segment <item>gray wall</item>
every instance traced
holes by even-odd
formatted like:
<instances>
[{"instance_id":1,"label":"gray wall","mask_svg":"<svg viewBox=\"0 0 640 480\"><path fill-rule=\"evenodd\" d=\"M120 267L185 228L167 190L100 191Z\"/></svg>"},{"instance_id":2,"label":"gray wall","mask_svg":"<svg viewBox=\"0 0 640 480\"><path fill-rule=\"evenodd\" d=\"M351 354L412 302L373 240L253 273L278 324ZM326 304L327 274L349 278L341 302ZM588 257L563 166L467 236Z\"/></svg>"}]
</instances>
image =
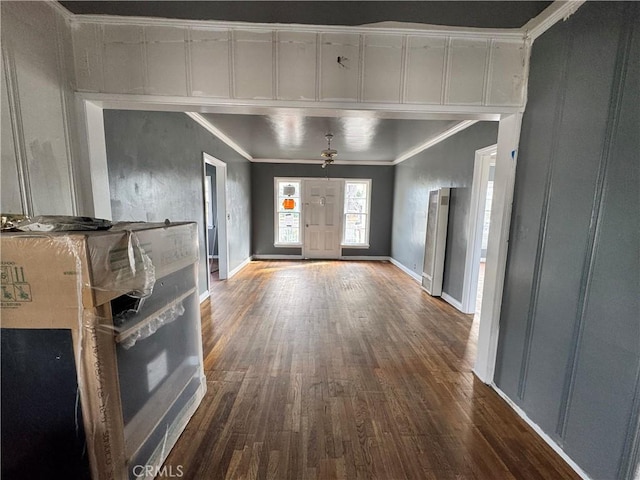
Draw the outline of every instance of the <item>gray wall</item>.
<instances>
[{"instance_id":1,"label":"gray wall","mask_svg":"<svg viewBox=\"0 0 640 480\"><path fill-rule=\"evenodd\" d=\"M334 5L325 1L218 1L214 2L196 1L172 1L150 2L128 1L113 2L84 0L60 2L72 12L80 14L98 14L144 16L204 20L237 21L263 23L284 23L326 25L359 25L387 21L398 21L444 25L495 28L518 28L537 15L552 2L546 1L526 1L510 2L476 1L447 2L439 1L400 1L386 2L356 1L352 0Z\"/></svg>"},{"instance_id":2,"label":"gray wall","mask_svg":"<svg viewBox=\"0 0 640 480\"><path fill-rule=\"evenodd\" d=\"M173 221L197 221L199 226L200 260L200 292L206 292L207 267L204 230L206 226L204 214L203 151L227 163L228 212L231 216L227 231L229 246L229 270L233 269L250 256L250 163L224 144L183 113L104 110L104 116L109 178L113 219L120 221L140 220L154 222L168 218Z\"/></svg>"},{"instance_id":3,"label":"gray wall","mask_svg":"<svg viewBox=\"0 0 640 480\"><path fill-rule=\"evenodd\" d=\"M467 240L467 228L470 204L470 191L473 178L475 151L496 143L498 126L497 122L479 122L431 148L397 165L396 172L393 216L392 257L417 274L422 275L426 230L426 215L429 191L442 187L455 187L451 200L450 213L450 225L448 231L443 290L457 300L461 301Z\"/></svg>"},{"instance_id":4,"label":"gray wall","mask_svg":"<svg viewBox=\"0 0 640 480\"><path fill-rule=\"evenodd\" d=\"M252 163L252 176L253 254L301 255L301 248L274 248L274 177L324 177L326 172L320 165L304 164L284 164ZM370 249L342 249L343 256L390 256L391 228L394 177L394 166L362 166L332 165L328 174L333 178L372 178L371 208Z\"/></svg>"},{"instance_id":5,"label":"gray wall","mask_svg":"<svg viewBox=\"0 0 640 480\"><path fill-rule=\"evenodd\" d=\"M523 120L518 162L495 380L496 384L582 468L593 479L631 479L637 462L640 364L640 252L640 146L638 140L640 129L640 3L588 2L565 22L560 22L535 42L532 53L527 107Z\"/></svg>"}]
</instances>

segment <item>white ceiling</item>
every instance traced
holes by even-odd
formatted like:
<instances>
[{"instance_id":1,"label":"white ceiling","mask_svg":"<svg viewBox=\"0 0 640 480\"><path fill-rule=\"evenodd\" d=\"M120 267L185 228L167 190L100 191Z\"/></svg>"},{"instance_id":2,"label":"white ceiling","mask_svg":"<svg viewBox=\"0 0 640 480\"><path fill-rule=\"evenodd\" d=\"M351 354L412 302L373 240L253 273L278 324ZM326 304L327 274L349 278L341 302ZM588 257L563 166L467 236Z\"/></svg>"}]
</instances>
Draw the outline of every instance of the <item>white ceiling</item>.
<instances>
[{"instance_id":1,"label":"white ceiling","mask_svg":"<svg viewBox=\"0 0 640 480\"><path fill-rule=\"evenodd\" d=\"M443 133L459 123L455 120L413 120L380 118L376 115L358 116L324 117L307 116L288 112L280 112L269 115L241 115L210 113L202 115L211 125L252 157L255 161L268 160L310 160L321 161L320 152L328 146L324 134L333 133L332 147L338 151L336 161L363 162L392 162L412 150Z\"/></svg>"}]
</instances>

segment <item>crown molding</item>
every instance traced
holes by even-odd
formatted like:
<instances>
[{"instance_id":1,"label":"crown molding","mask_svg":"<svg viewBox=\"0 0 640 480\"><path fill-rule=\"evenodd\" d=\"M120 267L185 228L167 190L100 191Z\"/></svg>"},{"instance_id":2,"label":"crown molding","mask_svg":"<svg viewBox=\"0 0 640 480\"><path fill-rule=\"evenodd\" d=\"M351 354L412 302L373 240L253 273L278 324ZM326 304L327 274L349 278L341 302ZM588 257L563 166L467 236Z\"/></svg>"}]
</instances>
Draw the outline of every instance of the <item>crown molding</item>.
<instances>
[{"instance_id":1,"label":"crown molding","mask_svg":"<svg viewBox=\"0 0 640 480\"><path fill-rule=\"evenodd\" d=\"M584 4L586 0L556 0L542 12L524 25L521 30L523 31L526 39L532 42L548 30L559 21L564 21L574 13Z\"/></svg>"},{"instance_id":2,"label":"crown molding","mask_svg":"<svg viewBox=\"0 0 640 480\"><path fill-rule=\"evenodd\" d=\"M193 112L184 112L191 118L220 140L249 161L253 161L253 157L238 144L216 127L204 117L201 114Z\"/></svg>"},{"instance_id":3,"label":"crown molding","mask_svg":"<svg viewBox=\"0 0 640 480\"><path fill-rule=\"evenodd\" d=\"M523 41L523 29L509 29L462 27L456 27L424 24L418 26L412 23L404 25L400 22L394 22L393 26L388 26L383 23L379 25L349 26L295 24L238 22L209 20L193 20L147 17L71 14L73 23L94 23L104 25L165 26L169 27L205 29L219 30L224 29L258 31L282 31L295 32L376 35L406 35L469 38L489 38L518 41Z\"/></svg>"},{"instance_id":4,"label":"crown molding","mask_svg":"<svg viewBox=\"0 0 640 480\"><path fill-rule=\"evenodd\" d=\"M407 151L394 160L392 164L396 165L432 147L441 142L478 122L478 120L467 120L457 124L433 138Z\"/></svg>"},{"instance_id":5,"label":"crown molding","mask_svg":"<svg viewBox=\"0 0 640 480\"><path fill-rule=\"evenodd\" d=\"M54 10L63 17L66 21L71 22L75 19L76 15L71 12L62 5L62 4L55 0L44 0L46 4L47 4Z\"/></svg>"}]
</instances>

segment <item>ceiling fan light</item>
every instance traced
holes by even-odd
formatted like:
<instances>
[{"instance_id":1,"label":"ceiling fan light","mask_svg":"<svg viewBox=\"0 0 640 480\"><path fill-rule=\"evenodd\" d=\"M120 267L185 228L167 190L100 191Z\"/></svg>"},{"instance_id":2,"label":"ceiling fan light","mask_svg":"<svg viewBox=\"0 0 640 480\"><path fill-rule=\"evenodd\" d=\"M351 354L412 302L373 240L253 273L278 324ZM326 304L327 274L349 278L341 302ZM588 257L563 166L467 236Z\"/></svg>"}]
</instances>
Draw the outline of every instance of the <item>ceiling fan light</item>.
<instances>
[{"instance_id":1,"label":"ceiling fan light","mask_svg":"<svg viewBox=\"0 0 640 480\"><path fill-rule=\"evenodd\" d=\"M333 158L338 154L337 150L331 148L331 139L333 138L333 134L327 133L325 137L327 141L327 149L322 150L320 155L324 160L322 167L323 168L330 164L334 162Z\"/></svg>"}]
</instances>

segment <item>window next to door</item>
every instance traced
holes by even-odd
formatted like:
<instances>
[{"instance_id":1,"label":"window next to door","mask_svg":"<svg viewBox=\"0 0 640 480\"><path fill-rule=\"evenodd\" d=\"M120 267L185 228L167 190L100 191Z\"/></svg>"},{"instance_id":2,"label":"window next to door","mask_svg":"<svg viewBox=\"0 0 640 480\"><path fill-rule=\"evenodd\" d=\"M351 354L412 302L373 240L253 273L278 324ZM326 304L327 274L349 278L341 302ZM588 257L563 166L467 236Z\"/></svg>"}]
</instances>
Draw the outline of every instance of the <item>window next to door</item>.
<instances>
[{"instance_id":1,"label":"window next to door","mask_svg":"<svg viewBox=\"0 0 640 480\"><path fill-rule=\"evenodd\" d=\"M303 182L301 178L281 178L275 178L274 187L275 212L274 221L274 246L281 247L301 246L303 244L302 217L303 212L301 207ZM371 179L344 179L344 195L342 209L343 213L341 246L353 248L369 248L370 213L371 193Z\"/></svg>"},{"instance_id":2,"label":"window next to door","mask_svg":"<svg viewBox=\"0 0 640 480\"><path fill-rule=\"evenodd\" d=\"M275 220L274 231L275 235L274 246L302 246L301 217L301 180L293 178L275 178Z\"/></svg>"},{"instance_id":3,"label":"window next to door","mask_svg":"<svg viewBox=\"0 0 640 480\"><path fill-rule=\"evenodd\" d=\"M370 203L371 179L364 179L362 180L345 180L344 191L344 207L343 236L342 246L369 248L370 212Z\"/></svg>"}]
</instances>

